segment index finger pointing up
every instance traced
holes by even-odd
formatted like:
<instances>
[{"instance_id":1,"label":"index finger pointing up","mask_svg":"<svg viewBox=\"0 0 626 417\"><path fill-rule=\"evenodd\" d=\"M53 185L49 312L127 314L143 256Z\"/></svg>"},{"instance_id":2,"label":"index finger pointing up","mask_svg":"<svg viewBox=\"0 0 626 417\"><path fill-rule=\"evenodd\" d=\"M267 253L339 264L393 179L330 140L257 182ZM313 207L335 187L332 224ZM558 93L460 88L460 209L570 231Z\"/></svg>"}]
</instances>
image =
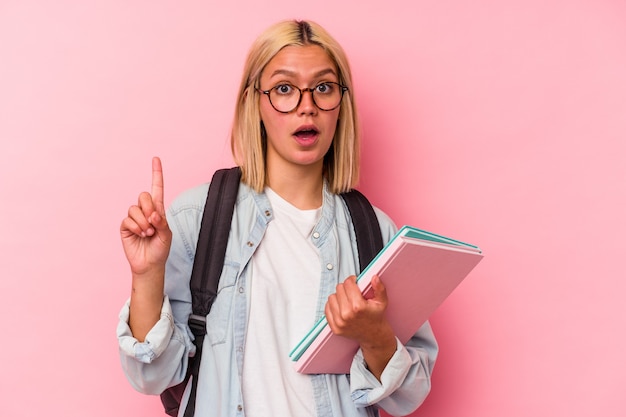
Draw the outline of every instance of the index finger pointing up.
<instances>
[{"instance_id":1,"label":"index finger pointing up","mask_svg":"<svg viewBox=\"0 0 626 417\"><path fill-rule=\"evenodd\" d=\"M164 185L162 167L161 161L159 157L153 157L152 162L152 180L151 195L154 203L159 214L164 215L165 211L164 206Z\"/></svg>"}]
</instances>

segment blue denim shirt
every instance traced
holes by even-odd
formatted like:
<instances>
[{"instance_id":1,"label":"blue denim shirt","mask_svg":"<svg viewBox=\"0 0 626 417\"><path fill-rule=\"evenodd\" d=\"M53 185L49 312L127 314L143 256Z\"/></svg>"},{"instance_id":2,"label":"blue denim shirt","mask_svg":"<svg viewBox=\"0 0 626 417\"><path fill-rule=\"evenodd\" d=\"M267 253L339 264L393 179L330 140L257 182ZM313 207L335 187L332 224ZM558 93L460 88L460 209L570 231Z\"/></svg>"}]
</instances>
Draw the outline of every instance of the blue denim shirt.
<instances>
[{"instance_id":1,"label":"blue denim shirt","mask_svg":"<svg viewBox=\"0 0 626 417\"><path fill-rule=\"evenodd\" d=\"M196 405L196 417L245 417L241 378L249 302L250 260L274 214L265 193L259 194L242 184L239 190L217 297L207 318L207 334L204 340ZM122 309L117 330L122 367L134 389L147 394L158 394L184 379L189 359L195 352L192 334L186 323L192 309L189 284L200 225L208 188L207 184L183 192L168 209L167 218L173 233L172 245L166 266L165 295L160 319L141 344L133 337L128 325L129 307L128 301ZM393 415L408 415L421 404L430 390L431 375L438 349L430 326L427 322L405 346L397 342L397 349L378 381L367 369L360 350L355 356L349 375L311 375L318 417L377 416L379 407ZM347 208L341 197L330 193L325 187L321 217L311 238L319 249L321 278L315 320L323 316L327 297L335 291L336 284L358 271L358 255L355 236ZM382 211L376 209L384 241L388 241L396 231L395 225ZM188 401L190 383L183 399L183 405Z\"/></svg>"}]
</instances>

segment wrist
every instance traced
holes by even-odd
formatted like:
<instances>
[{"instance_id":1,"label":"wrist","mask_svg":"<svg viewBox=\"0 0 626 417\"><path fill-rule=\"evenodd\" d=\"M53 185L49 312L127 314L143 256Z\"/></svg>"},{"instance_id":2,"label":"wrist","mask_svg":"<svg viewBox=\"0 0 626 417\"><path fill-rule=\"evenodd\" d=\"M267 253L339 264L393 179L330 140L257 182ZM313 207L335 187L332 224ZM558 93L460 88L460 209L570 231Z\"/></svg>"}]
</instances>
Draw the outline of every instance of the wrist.
<instances>
[{"instance_id":1,"label":"wrist","mask_svg":"<svg viewBox=\"0 0 626 417\"><path fill-rule=\"evenodd\" d=\"M363 339L359 342L361 349L376 351L395 349L396 345L396 336L390 324L386 320L378 326L374 328L367 334L367 338Z\"/></svg>"},{"instance_id":2,"label":"wrist","mask_svg":"<svg viewBox=\"0 0 626 417\"><path fill-rule=\"evenodd\" d=\"M159 320L163 303L164 293L164 275L162 271L152 269L149 273L143 274L137 274L133 273L132 280L132 287L130 299L129 325L133 334L139 341L143 341L147 333L156 323Z\"/></svg>"}]
</instances>

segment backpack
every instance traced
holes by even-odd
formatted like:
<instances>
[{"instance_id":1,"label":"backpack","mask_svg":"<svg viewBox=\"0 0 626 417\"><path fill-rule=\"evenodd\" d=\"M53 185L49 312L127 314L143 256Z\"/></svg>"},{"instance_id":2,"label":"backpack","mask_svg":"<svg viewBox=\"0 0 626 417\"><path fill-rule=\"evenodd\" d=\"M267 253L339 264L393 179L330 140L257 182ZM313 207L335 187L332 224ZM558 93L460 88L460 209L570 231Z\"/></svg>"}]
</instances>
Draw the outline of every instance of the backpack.
<instances>
[{"instance_id":1,"label":"backpack","mask_svg":"<svg viewBox=\"0 0 626 417\"><path fill-rule=\"evenodd\" d=\"M166 414L177 417L182 398L190 376L192 380L190 397L183 417L192 417L195 412L195 402L198 376L204 337L206 333L206 317L217 294L219 279L222 271L226 248L241 176L240 167L216 170L210 184L200 229L191 277L190 285L192 297L192 312L188 324L195 337L196 355L190 359L186 377L183 382L167 389L160 395ZM356 236L360 271L365 268L383 246L382 236L379 224L372 206L363 194L356 190L341 194L349 210Z\"/></svg>"}]
</instances>

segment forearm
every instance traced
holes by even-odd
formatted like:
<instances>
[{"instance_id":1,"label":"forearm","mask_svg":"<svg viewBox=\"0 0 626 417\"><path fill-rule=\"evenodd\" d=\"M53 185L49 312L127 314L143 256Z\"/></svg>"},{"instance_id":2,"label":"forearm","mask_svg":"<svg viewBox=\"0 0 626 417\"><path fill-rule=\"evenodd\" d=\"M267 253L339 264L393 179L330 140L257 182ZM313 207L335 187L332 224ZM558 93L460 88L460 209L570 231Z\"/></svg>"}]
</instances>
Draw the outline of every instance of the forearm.
<instances>
[{"instance_id":1,"label":"forearm","mask_svg":"<svg viewBox=\"0 0 626 417\"><path fill-rule=\"evenodd\" d=\"M133 274L132 281L132 287L130 301L130 309L129 326L134 336L138 341L143 342L147 334L154 326L160 318L163 301L164 291L164 268L155 268L143 274Z\"/></svg>"},{"instance_id":2,"label":"forearm","mask_svg":"<svg viewBox=\"0 0 626 417\"><path fill-rule=\"evenodd\" d=\"M382 373L389 361L396 351L397 345L395 336L391 327L387 327L382 330L369 342L361 343L360 347L368 370L380 381Z\"/></svg>"}]
</instances>

